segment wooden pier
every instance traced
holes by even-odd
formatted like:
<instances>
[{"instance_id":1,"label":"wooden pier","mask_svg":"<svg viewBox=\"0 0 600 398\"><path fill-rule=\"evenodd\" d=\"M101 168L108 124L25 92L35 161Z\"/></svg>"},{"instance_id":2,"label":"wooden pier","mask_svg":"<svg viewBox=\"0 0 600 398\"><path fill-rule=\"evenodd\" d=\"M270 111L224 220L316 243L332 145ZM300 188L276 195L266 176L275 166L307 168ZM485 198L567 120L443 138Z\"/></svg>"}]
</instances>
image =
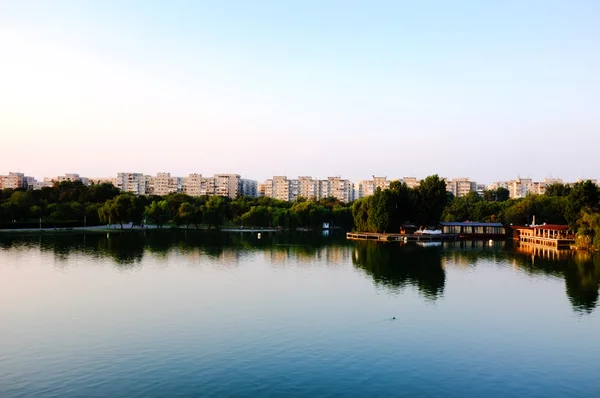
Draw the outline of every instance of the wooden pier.
<instances>
[{"instance_id":1,"label":"wooden pier","mask_svg":"<svg viewBox=\"0 0 600 398\"><path fill-rule=\"evenodd\" d=\"M459 240L459 234L396 234L376 233L354 232L348 232L345 237L349 240L365 240L389 242L418 241L422 241L426 242L433 241L454 241Z\"/></svg>"}]
</instances>

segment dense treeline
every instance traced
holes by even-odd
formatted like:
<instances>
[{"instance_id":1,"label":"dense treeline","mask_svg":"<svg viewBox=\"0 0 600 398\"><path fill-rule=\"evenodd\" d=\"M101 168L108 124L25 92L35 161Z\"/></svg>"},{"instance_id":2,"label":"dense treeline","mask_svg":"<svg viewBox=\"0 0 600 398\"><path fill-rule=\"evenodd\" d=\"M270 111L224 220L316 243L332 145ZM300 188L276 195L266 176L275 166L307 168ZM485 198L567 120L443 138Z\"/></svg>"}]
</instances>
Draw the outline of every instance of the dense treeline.
<instances>
[{"instance_id":1,"label":"dense treeline","mask_svg":"<svg viewBox=\"0 0 600 398\"><path fill-rule=\"evenodd\" d=\"M562 184L553 184L547 187L545 194L541 195L532 195L519 199L508 199L508 191L502 188L491 192L485 192L482 197L473 191L464 197L452 198L443 212L442 221L467 221L500 222L507 224L531 224L535 215L537 224L543 223L554 224L566 224L578 234L578 246L590 248L600 249L600 188L589 180L584 182L579 182L570 186Z\"/></svg>"},{"instance_id":2,"label":"dense treeline","mask_svg":"<svg viewBox=\"0 0 600 398\"><path fill-rule=\"evenodd\" d=\"M436 226L439 222L443 212L451 196L447 193L445 182L436 175L428 177L422 181L419 187L411 189L404 183L397 181L393 181L388 189L383 190L379 189L372 195L355 201L352 206L352 213L356 230L367 232L398 232L402 225L411 224L419 226Z\"/></svg>"},{"instance_id":3,"label":"dense treeline","mask_svg":"<svg viewBox=\"0 0 600 398\"><path fill-rule=\"evenodd\" d=\"M578 233L578 246L600 248L600 189L589 180L571 185L555 184L548 186L545 195L530 195L521 199L510 199L508 190L501 188L480 194L472 192L463 197L454 197L446 191L445 181L435 175L424 178L419 187L413 189L398 181L391 182L389 189L379 189L372 195L346 205L334 198L311 200L300 198L292 203L265 197L257 198L241 197L234 199L216 196L191 197L179 192L165 196L137 196L122 192L110 184L86 186L78 182L65 182L34 191L5 189L0 192L0 227L14 226L31 227L42 221L43 226L84 225L114 224L140 226L147 222L162 227L170 223L182 227L218 229L223 226L266 227L286 229L319 228L325 223L348 230L353 229L366 232L398 232L403 225L411 224L418 227L436 227L440 221L467 221L500 222L507 224L530 224L535 216L537 223L567 224Z\"/></svg>"},{"instance_id":4,"label":"dense treeline","mask_svg":"<svg viewBox=\"0 0 600 398\"><path fill-rule=\"evenodd\" d=\"M0 223L5 226L15 224L21 227L37 226L41 218L44 226L61 225L69 221L73 225L89 225L112 224L141 226L146 222L162 227L170 223L183 227L218 229L225 225L233 226L282 228L286 229L307 228L319 228L325 223L349 230L354 225L350 206L334 198L327 198L316 201L300 198L294 202L287 202L265 197L259 198L240 197L235 199L217 196L191 197L181 193L176 193L165 196L138 196L122 192L110 184L105 184L86 186L78 182L63 182L54 186L33 191L4 189L0 193Z\"/></svg>"}]
</instances>

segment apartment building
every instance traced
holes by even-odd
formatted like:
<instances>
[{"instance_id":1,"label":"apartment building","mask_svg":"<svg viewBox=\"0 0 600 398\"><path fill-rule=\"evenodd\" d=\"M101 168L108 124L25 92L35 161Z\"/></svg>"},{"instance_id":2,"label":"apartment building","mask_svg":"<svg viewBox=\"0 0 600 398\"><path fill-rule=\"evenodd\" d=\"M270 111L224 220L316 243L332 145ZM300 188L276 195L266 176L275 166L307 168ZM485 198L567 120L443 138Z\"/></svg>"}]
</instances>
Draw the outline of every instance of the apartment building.
<instances>
[{"instance_id":1,"label":"apartment building","mask_svg":"<svg viewBox=\"0 0 600 398\"><path fill-rule=\"evenodd\" d=\"M363 180L359 181L357 191L357 199L372 195L373 195L378 188L383 189L388 189L390 185L390 181L385 177L379 177L373 176L373 180Z\"/></svg>"},{"instance_id":2,"label":"apartment building","mask_svg":"<svg viewBox=\"0 0 600 398\"><path fill-rule=\"evenodd\" d=\"M258 197L262 197L266 196L266 184L264 183L260 183L262 184L258 184L257 193Z\"/></svg>"},{"instance_id":3,"label":"apartment building","mask_svg":"<svg viewBox=\"0 0 600 398\"><path fill-rule=\"evenodd\" d=\"M446 180L446 190L452 193L455 197L459 197L466 196L470 192L477 192L477 183L465 177L466 178L455 178L451 180Z\"/></svg>"},{"instance_id":4,"label":"apartment building","mask_svg":"<svg viewBox=\"0 0 600 398\"><path fill-rule=\"evenodd\" d=\"M123 191L133 193L137 195L146 195L148 191L147 187L149 183L150 178L146 176L142 173L128 172L119 172L115 181L115 186Z\"/></svg>"},{"instance_id":5,"label":"apartment building","mask_svg":"<svg viewBox=\"0 0 600 398\"><path fill-rule=\"evenodd\" d=\"M420 179L419 181L416 177L403 177L400 181L405 183L408 187L409 188L413 189L419 187L420 183Z\"/></svg>"},{"instance_id":6,"label":"apartment building","mask_svg":"<svg viewBox=\"0 0 600 398\"><path fill-rule=\"evenodd\" d=\"M180 177L173 177L170 173L162 172L155 176L151 176L147 177L148 184L147 189L147 194L159 195L162 196L167 195L171 193L183 192L183 179Z\"/></svg>"},{"instance_id":7,"label":"apartment building","mask_svg":"<svg viewBox=\"0 0 600 398\"><path fill-rule=\"evenodd\" d=\"M66 173L66 174L62 176L50 177L46 177L44 178L44 182L51 184L55 183L70 182L80 182L86 185L89 183L89 179L85 177L81 177L79 174L75 173Z\"/></svg>"},{"instance_id":8,"label":"apartment building","mask_svg":"<svg viewBox=\"0 0 600 398\"><path fill-rule=\"evenodd\" d=\"M295 200L290 198L290 182L286 176L274 176L273 178L265 181L264 186L264 196L284 201Z\"/></svg>"},{"instance_id":9,"label":"apartment building","mask_svg":"<svg viewBox=\"0 0 600 398\"><path fill-rule=\"evenodd\" d=\"M183 184L183 192L190 196L202 196L201 190L202 184L203 179L201 174L195 173L191 173L188 177L184 177L182 182Z\"/></svg>"},{"instance_id":10,"label":"apartment building","mask_svg":"<svg viewBox=\"0 0 600 398\"><path fill-rule=\"evenodd\" d=\"M353 193L354 192L353 185L349 180L343 179L340 177L329 177L326 181L328 186L328 191L327 195L322 195L321 198L326 197L334 197L342 202L348 203L354 200Z\"/></svg>"},{"instance_id":11,"label":"apartment building","mask_svg":"<svg viewBox=\"0 0 600 398\"><path fill-rule=\"evenodd\" d=\"M231 198L235 198L239 195L240 179L240 175L234 174L215 174L214 178L215 180L215 195L227 197Z\"/></svg>"},{"instance_id":12,"label":"apartment building","mask_svg":"<svg viewBox=\"0 0 600 398\"><path fill-rule=\"evenodd\" d=\"M244 179L242 177L239 181L239 187L238 192L240 196L245 196L252 197L254 198L258 196L258 185L257 181L248 179Z\"/></svg>"},{"instance_id":13,"label":"apartment building","mask_svg":"<svg viewBox=\"0 0 600 398\"><path fill-rule=\"evenodd\" d=\"M293 201L300 197L308 199L319 199L327 197L335 197L344 202L349 202L353 200L354 196L354 192L353 185L350 181L342 179L339 177L330 177L325 180L317 180L307 176L301 176L296 179L288 179L287 176L274 176L273 178L266 180L260 189L264 189L264 196L270 197L284 201Z\"/></svg>"},{"instance_id":14,"label":"apartment building","mask_svg":"<svg viewBox=\"0 0 600 398\"><path fill-rule=\"evenodd\" d=\"M24 173L13 172L9 172L8 175L0 175L0 189L15 189L26 188L26 182Z\"/></svg>"},{"instance_id":15,"label":"apartment building","mask_svg":"<svg viewBox=\"0 0 600 398\"><path fill-rule=\"evenodd\" d=\"M319 191L318 187L319 187L318 181L309 176L299 176L297 180L299 184L299 191L298 196L308 199L315 198L319 196Z\"/></svg>"},{"instance_id":16,"label":"apartment building","mask_svg":"<svg viewBox=\"0 0 600 398\"><path fill-rule=\"evenodd\" d=\"M523 198L530 194L544 194L547 186L556 183L563 183L563 180L559 178L546 178L542 181L534 181L530 178L522 178L518 177L514 180L496 182L486 187L490 190L494 190L501 187L507 189L509 192L510 199Z\"/></svg>"}]
</instances>

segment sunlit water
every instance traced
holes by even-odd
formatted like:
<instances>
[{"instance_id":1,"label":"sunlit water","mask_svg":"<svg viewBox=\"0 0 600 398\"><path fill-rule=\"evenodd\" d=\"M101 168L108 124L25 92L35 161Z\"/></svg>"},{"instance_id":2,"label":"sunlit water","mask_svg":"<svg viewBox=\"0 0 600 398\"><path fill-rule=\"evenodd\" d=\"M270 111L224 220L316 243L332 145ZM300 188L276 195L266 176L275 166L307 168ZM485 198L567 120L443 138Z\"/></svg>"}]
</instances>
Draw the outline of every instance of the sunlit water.
<instances>
[{"instance_id":1,"label":"sunlit water","mask_svg":"<svg viewBox=\"0 0 600 398\"><path fill-rule=\"evenodd\" d=\"M600 397L600 320L597 307L600 273L600 258L586 255L566 256L551 252L533 254L531 249L475 242L428 247L351 243L330 238L242 235L157 232L149 233L75 236L15 237L0 236L0 397L158 397L185 396L212 397L397 397Z\"/></svg>"}]
</instances>

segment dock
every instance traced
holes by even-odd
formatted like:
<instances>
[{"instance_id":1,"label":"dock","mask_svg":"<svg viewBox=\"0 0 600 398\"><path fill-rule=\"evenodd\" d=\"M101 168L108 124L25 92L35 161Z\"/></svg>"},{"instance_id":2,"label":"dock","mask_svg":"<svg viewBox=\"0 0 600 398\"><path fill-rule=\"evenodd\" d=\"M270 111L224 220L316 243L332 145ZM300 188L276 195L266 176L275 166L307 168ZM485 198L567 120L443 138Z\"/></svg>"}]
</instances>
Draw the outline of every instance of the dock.
<instances>
[{"instance_id":1,"label":"dock","mask_svg":"<svg viewBox=\"0 0 600 398\"><path fill-rule=\"evenodd\" d=\"M459 240L459 234L395 234L377 233L355 232L348 232L346 235L346 239L351 240L366 240L375 241L392 242L415 241L433 242L448 241L455 241Z\"/></svg>"}]
</instances>

